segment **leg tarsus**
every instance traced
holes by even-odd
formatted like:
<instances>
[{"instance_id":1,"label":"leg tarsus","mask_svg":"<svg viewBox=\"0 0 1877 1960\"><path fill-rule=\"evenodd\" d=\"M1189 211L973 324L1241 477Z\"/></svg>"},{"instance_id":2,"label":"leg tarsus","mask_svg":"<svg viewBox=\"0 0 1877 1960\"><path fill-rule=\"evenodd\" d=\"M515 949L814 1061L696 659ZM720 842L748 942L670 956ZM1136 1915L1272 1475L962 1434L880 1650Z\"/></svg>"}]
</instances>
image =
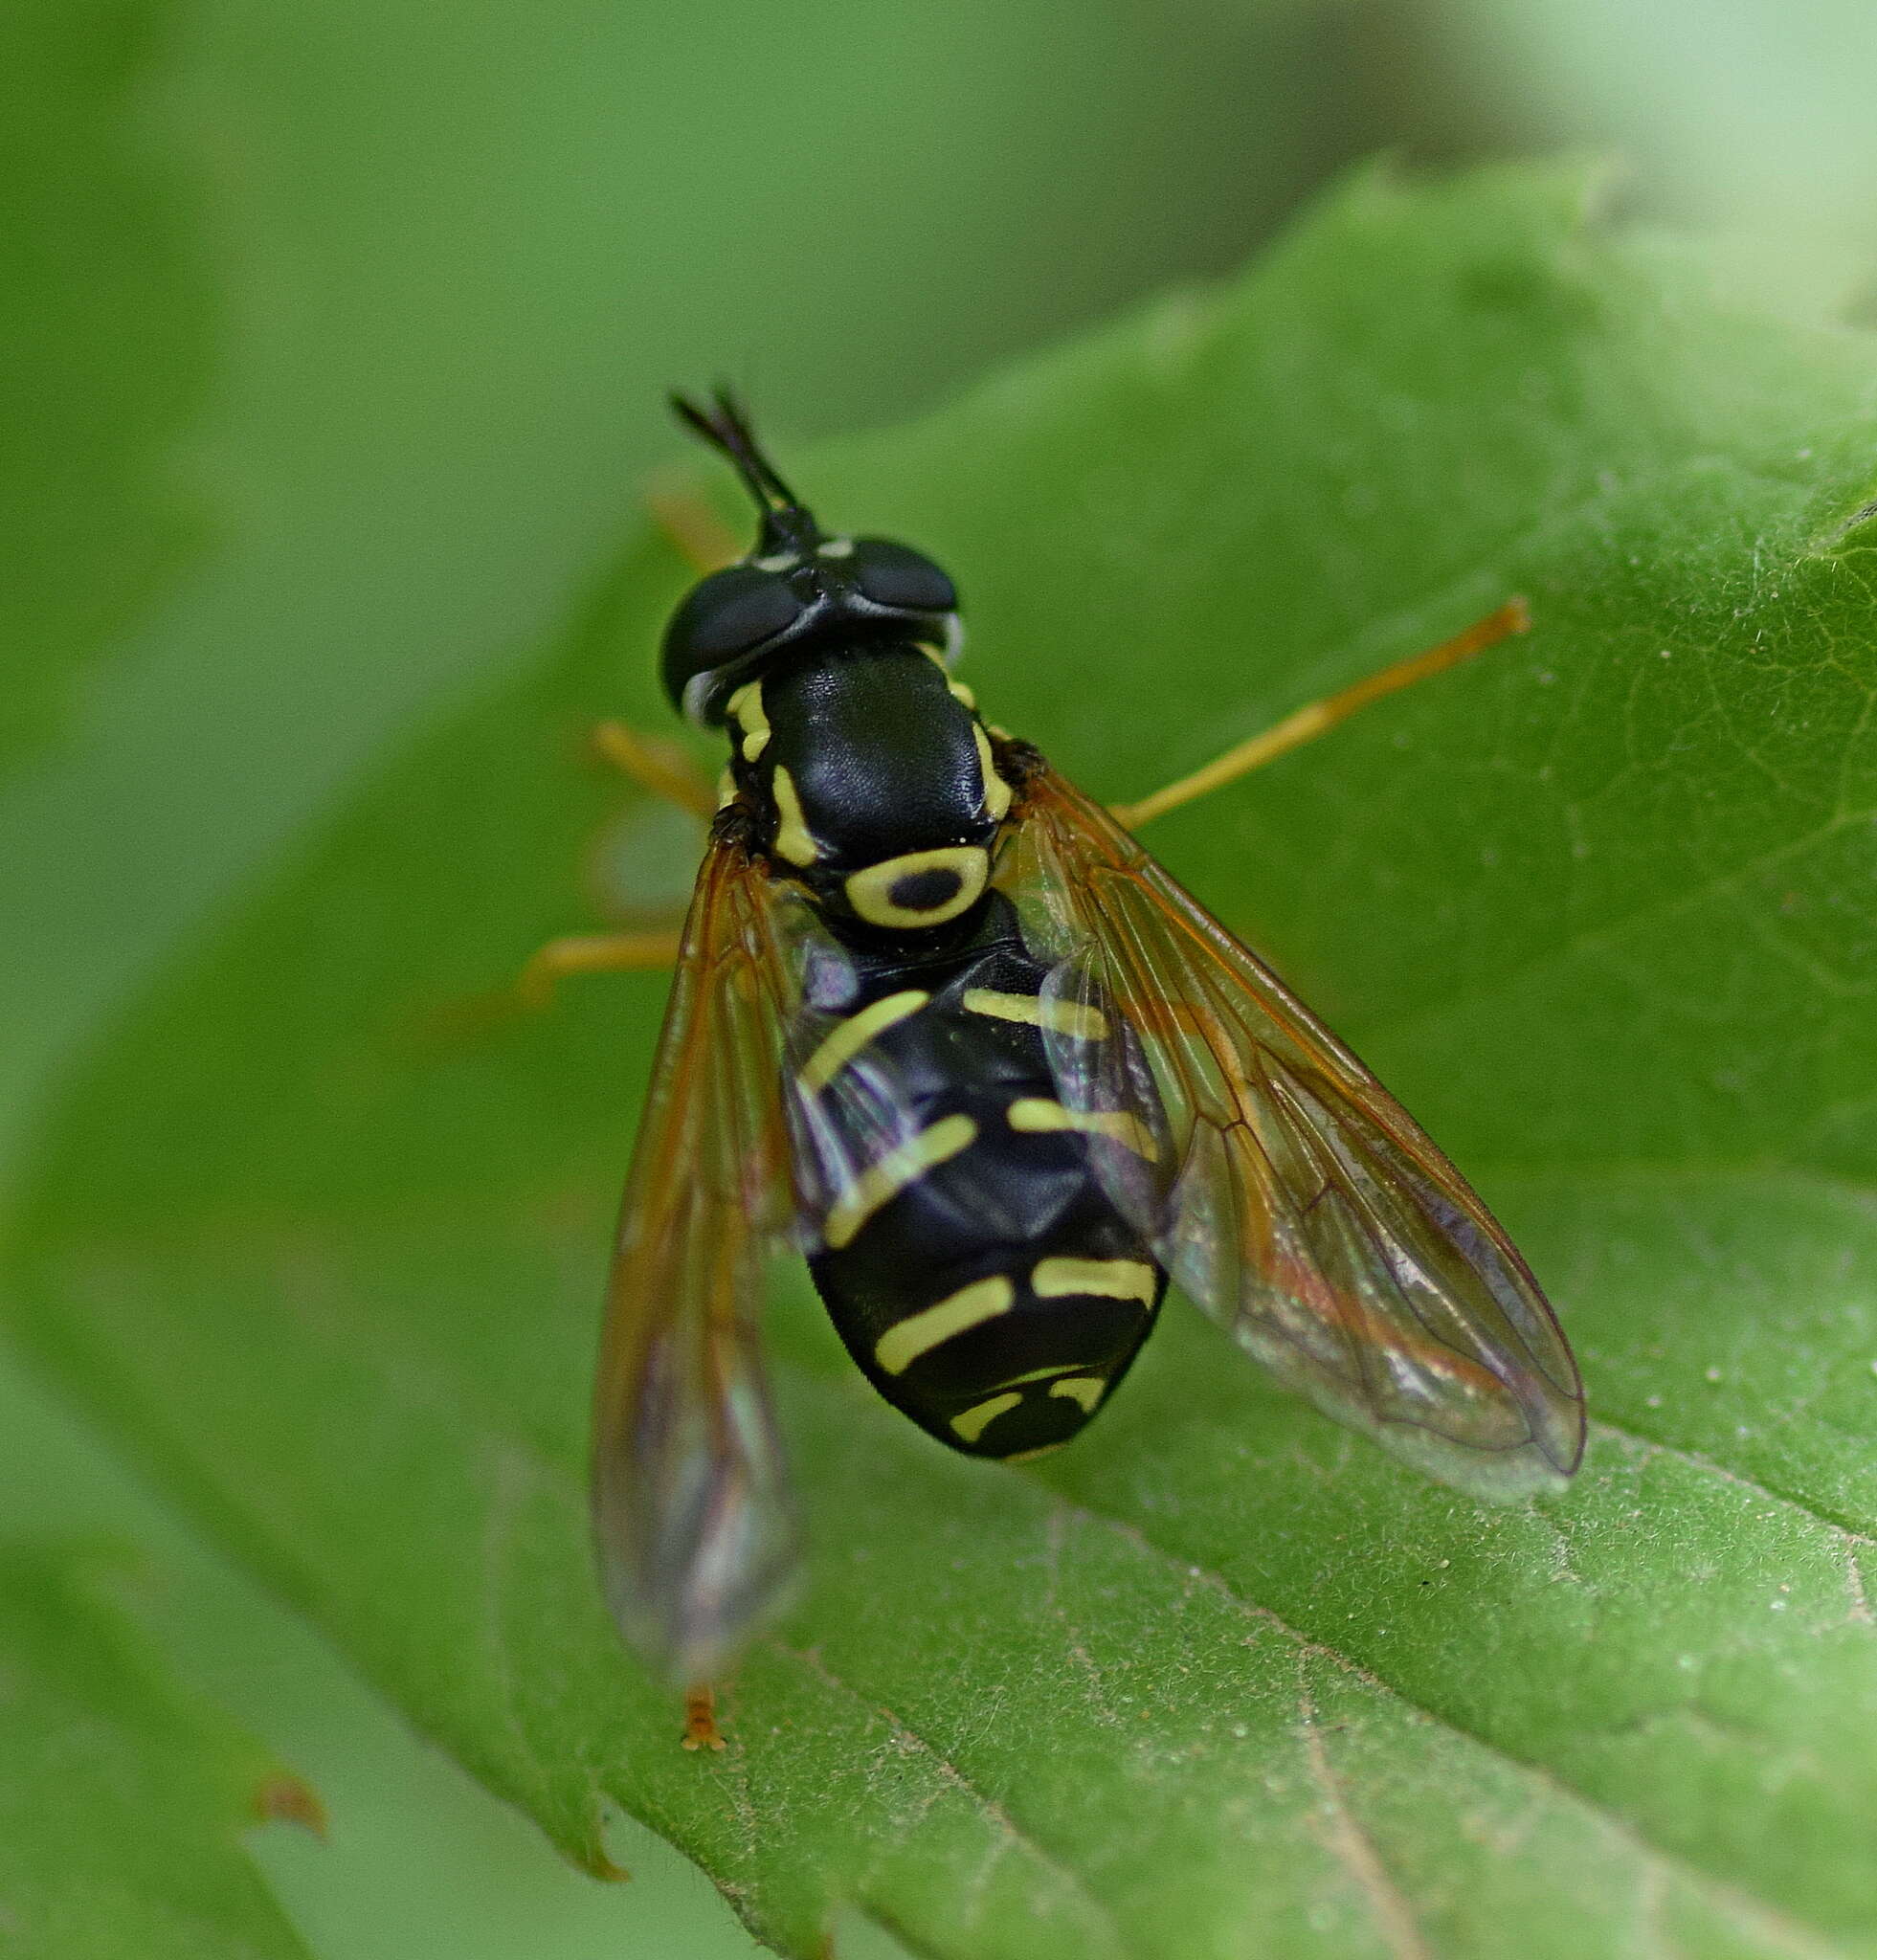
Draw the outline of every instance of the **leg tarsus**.
<instances>
[{"instance_id":1,"label":"leg tarsus","mask_svg":"<svg viewBox=\"0 0 1877 1960\"><path fill-rule=\"evenodd\" d=\"M569 974L646 969L672 966L678 958L681 934L674 929L666 931L615 932L602 934L563 936L547 942L531 956L518 977L513 991L517 1005L533 1012L549 1006L557 981Z\"/></svg>"},{"instance_id":2,"label":"leg tarsus","mask_svg":"<svg viewBox=\"0 0 1877 1960\"><path fill-rule=\"evenodd\" d=\"M1110 806L1110 813L1129 831L1170 810L1212 792L1322 734L1368 704L1460 663L1503 639L1530 629L1529 602L1517 595L1446 642L1395 663L1331 696L1307 704L1270 728L1232 747L1204 767L1137 802Z\"/></svg>"},{"instance_id":3,"label":"leg tarsus","mask_svg":"<svg viewBox=\"0 0 1877 1960\"><path fill-rule=\"evenodd\" d=\"M693 1686L686 1694L685 1725L681 1747L690 1751L705 1748L715 1751L723 1751L727 1746L716 1720L714 1687L707 1682Z\"/></svg>"}]
</instances>

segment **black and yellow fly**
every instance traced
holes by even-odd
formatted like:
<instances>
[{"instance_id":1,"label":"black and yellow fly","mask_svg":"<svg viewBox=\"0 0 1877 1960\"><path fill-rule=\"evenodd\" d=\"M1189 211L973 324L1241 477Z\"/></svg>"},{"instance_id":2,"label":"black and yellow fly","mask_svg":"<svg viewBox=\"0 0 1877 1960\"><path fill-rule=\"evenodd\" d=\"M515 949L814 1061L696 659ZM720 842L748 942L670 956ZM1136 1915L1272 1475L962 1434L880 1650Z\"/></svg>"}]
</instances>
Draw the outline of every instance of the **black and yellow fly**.
<instances>
[{"instance_id":1,"label":"black and yellow fly","mask_svg":"<svg viewBox=\"0 0 1877 1960\"><path fill-rule=\"evenodd\" d=\"M848 1351L881 1395L946 1446L1011 1461L1058 1448L1085 1428L1115 1391L1152 1325L1171 1279L1281 1379L1428 1476L1485 1499L1516 1499L1561 1483L1582 1452L1583 1400L1571 1353L1529 1269L1459 1172L1349 1052L1135 843L1128 826L1233 777L1377 697L1523 627L1517 601L1446 645L1312 707L1141 806L1106 812L980 714L953 669L960 642L957 592L941 568L901 543L824 532L759 449L738 403L722 392L708 410L678 398L682 419L730 459L762 513L754 549L692 588L665 633L662 678L675 705L730 739L623 1209L597 1392L594 1506L604 1590L628 1639L693 1696L690 1744L718 1742L706 1691L785 1598L797 1560L797 1529L757 1338L767 1253L793 1236ZM557 942L534 971L643 963L645 939ZM667 750L614 729L611 746L629 768L695 802Z\"/></svg>"}]
</instances>

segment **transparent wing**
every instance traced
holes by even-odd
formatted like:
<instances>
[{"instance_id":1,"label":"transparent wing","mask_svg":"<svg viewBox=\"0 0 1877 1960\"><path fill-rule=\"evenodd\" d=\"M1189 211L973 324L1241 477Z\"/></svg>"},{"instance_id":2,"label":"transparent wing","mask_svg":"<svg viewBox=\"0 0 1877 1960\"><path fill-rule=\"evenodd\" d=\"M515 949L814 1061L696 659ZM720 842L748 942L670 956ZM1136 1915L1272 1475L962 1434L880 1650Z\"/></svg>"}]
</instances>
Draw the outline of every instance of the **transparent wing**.
<instances>
[{"instance_id":1,"label":"transparent wing","mask_svg":"<svg viewBox=\"0 0 1877 1960\"><path fill-rule=\"evenodd\" d=\"M596 1390L593 1497L597 1551L606 1596L627 1638L681 1686L720 1677L752 1633L784 1603L799 1553L795 1515L765 1379L758 1330L766 1257L792 1218L788 1148L780 1103L779 1058L800 964L800 902L730 841L716 839L704 860L690 909L622 1212Z\"/></svg>"},{"instance_id":2,"label":"transparent wing","mask_svg":"<svg viewBox=\"0 0 1877 1960\"><path fill-rule=\"evenodd\" d=\"M925 998L917 990L889 994L870 1011L854 1007L862 982L858 967L833 946L812 963L804 1005L793 1018L783 1072L786 1115L793 1147L795 1187L799 1202L797 1240L805 1254L820 1248L820 1223L839 1193L856 1188L866 1169L903 1145L918 1128L918 1103L890 1055L867 1036L889 1027Z\"/></svg>"},{"instance_id":3,"label":"transparent wing","mask_svg":"<svg viewBox=\"0 0 1877 1960\"><path fill-rule=\"evenodd\" d=\"M1250 1353L1321 1408L1436 1480L1481 1498L1509 1500L1558 1487L1576 1466L1584 1441L1581 1386L1569 1348L1528 1267L1460 1173L1357 1060L1100 808L1044 767L1033 779L997 879L1025 915L1027 930L1061 958L1045 991L1083 1006L1113 1002L1141 1041L1173 1134L1175 1179L1156 1223L1159 1252L1179 1284ZM1047 1036L1062 1102L1083 1108L1125 1106L1143 1093L1115 1048Z\"/></svg>"}]
</instances>

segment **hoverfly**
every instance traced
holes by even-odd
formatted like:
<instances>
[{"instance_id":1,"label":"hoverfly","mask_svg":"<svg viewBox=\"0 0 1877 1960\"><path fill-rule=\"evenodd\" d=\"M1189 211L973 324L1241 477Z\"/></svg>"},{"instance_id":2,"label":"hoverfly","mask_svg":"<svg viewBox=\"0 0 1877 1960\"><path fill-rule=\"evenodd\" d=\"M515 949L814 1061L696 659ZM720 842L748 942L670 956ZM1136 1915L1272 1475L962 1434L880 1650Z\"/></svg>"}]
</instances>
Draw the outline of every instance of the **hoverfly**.
<instances>
[{"instance_id":1,"label":"hoverfly","mask_svg":"<svg viewBox=\"0 0 1877 1960\"><path fill-rule=\"evenodd\" d=\"M1561 1485L1581 1456L1584 1408L1573 1356L1531 1272L1460 1173L1351 1054L1136 843L1128 826L1228 780L1363 705L1525 625L1518 601L1450 642L1309 708L1130 811L1105 811L1059 774L1037 749L985 722L953 669L961 643L957 593L940 567L902 543L825 532L763 454L736 399L721 390L709 409L674 397L681 419L732 463L761 515L754 547L691 588L664 633L663 681L676 707L729 743L644 1111L614 1262L596 1399L594 1509L603 1588L627 1639L691 1697L687 1746L719 1745L708 1690L788 1595L799 1541L757 1335L767 1255L792 1237L853 1361L883 1396L943 1445L1011 1462L1064 1445L1110 1400L1154 1322L1171 1279L1276 1376L1410 1465L1467 1494L1506 1501ZM550 945L530 973L647 963L643 935ZM613 729L614 756L645 780L695 801L662 746Z\"/></svg>"}]
</instances>

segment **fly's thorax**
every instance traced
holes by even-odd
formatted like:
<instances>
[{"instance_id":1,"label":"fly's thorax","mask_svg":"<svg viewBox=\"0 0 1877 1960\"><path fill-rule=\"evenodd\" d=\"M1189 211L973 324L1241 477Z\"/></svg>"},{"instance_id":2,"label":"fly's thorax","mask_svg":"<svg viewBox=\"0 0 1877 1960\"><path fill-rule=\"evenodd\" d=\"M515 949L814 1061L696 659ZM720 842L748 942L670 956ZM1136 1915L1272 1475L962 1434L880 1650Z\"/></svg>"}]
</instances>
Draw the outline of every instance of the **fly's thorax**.
<instances>
[{"instance_id":1,"label":"fly's thorax","mask_svg":"<svg viewBox=\"0 0 1877 1960\"><path fill-rule=\"evenodd\" d=\"M798 881L832 924L909 939L955 929L970 921L989 886L993 849L1013 797L969 694L927 649L902 643L828 650L782 664L738 689L726 705L733 787L756 814L757 842L778 872Z\"/></svg>"}]
</instances>

